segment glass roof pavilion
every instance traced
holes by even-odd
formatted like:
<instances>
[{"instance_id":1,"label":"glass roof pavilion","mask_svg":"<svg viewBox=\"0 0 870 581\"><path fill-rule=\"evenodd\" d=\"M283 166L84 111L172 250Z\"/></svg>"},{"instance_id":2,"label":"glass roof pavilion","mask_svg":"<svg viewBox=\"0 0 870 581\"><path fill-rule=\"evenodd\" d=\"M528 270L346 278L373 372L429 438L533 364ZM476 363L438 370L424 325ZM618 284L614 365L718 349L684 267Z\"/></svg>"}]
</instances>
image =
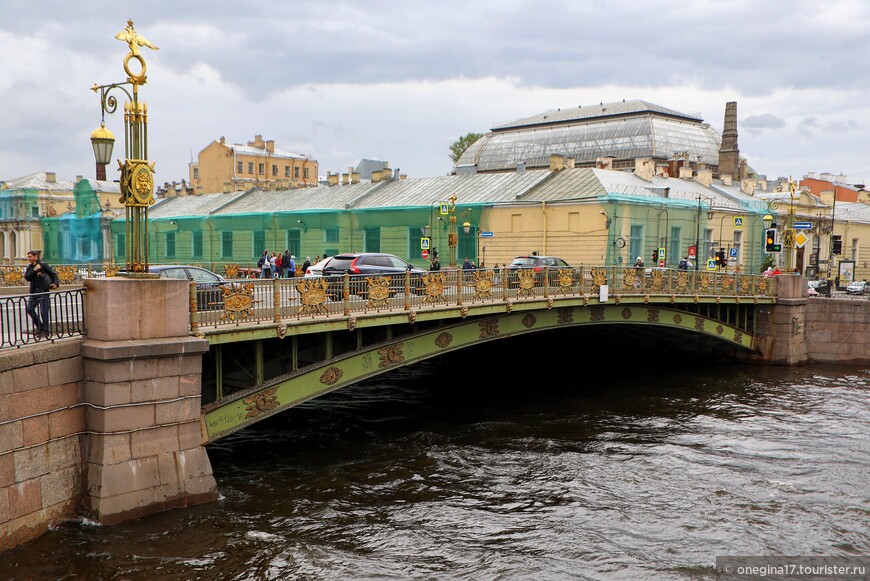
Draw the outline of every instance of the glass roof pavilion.
<instances>
[{"instance_id":1,"label":"glass roof pavilion","mask_svg":"<svg viewBox=\"0 0 870 581\"><path fill-rule=\"evenodd\" d=\"M549 167L550 156L556 154L575 159L575 167L592 167L600 157L612 157L612 168L633 167L637 158L651 158L662 163L677 158L685 160L693 166L703 164L717 173L721 136L698 116L680 112L640 100L629 100L568 109L558 109L495 127L467 149L455 165L454 173L514 171L522 167L529 169Z\"/></svg>"}]
</instances>

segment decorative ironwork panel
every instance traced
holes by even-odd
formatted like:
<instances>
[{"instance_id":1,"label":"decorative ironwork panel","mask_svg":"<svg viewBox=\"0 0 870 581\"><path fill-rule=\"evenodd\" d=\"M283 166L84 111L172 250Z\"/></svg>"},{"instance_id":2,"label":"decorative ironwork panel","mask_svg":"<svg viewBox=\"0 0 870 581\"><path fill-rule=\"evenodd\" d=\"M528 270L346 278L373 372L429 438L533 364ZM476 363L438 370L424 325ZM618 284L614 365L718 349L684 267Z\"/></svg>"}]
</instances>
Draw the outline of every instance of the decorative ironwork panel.
<instances>
[{"instance_id":1,"label":"decorative ironwork panel","mask_svg":"<svg viewBox=\"0 0 870 581\"><path fill-rule=\"evenodd\" d=\"M0 267L0 271L3 275L3 284L6 286L19 286L23 284L23 270L18 267Z\"/></svg>"},{"instance_id":2,"label":"decorative ironwork panel","mask_svg":"<svg viewBox=\"0 0 870 581\"><path fill-rule=\"evenodd\" d=\"M591 269L592 281L592 293L595 294L600 292L600 287L604 285L608 284L607 273L607 269L603 267L597 267Z\"/></svg>"},{"instance_id":3,"label":"decorative ironwork panel","mask_svg":"<svg viewBox=\"0 0 870 581\"><path fill-rule=\"evenodd\" d=\"M375 276L366 279L368 289L367 294L368 298L367 302L367 306L373 308L384 308L388 307L388 301L390 297L390 277L386 276Z\"/></svg>"},{"instance_id":4,"label":"decorative ironwork panel","mask_svg":"<svg viewBox=\"0 0 870 581\"><path fill-rule=\"evenodd\" d=\"M279 403L276 394L277 386L265 390L259 393L247 397L243 399L243 403L246 404L246 418L253 418L277 407Z\"/></svg>"},{"instance_id":5,"label":"decorative ironwork panel","mask_svg":"<svg viewBox=\"0 0 870 581\"><path fill-rule=\"evenodd\" d=\"M559 268L556 280L558 287L555 294L570 294L572 285L574 281L574 270L571 268Z\"/></svg>"},{"instance_id":6,"label":"decorative ironwork panel","mask_svg":"<svg viewBox=\"0 0 870 581\"><path fill-rule=\"evenodd\" d=\"M67 265L62 265L55 268L61 284L71 284L75 282L76 274L77 270L75 266Z\"/></svg>"},{"instance_id":7,"label":"decorative ironwork panel","mask_svg":"<svg viewBox=\"0 0 870 581\"><path fill-rule=\"evenodd\" d=\"M518 272L518 287L517 298L530 297L535 297L535 291L536 277L534 271L529 269L520 269Z\"/></svg>"},{"instance_id":8,"label":"decorative ironwork panel","mask_svg":"<svg viewBox=\"0 0 870 581\"><path fill-rule=\"evenodd\" d=\"M224 266L225 274L227 278L238 278L239 274L240 265L236 263L226 264Z\"/></svg>"},{"instance_id":9,"label":"decorative ironwork panel","mask_svg":"<svg viewBox=\"0 0 870 581\"><path fill-rule=\"evenodd\" d=\"M422 275L423 286L425 294L422 300L423 304L428 304L447 303L446 299L444 295L445 279L444 273L437 272Z\"/></svg>"},{"instance_id":10,"label":"decorative ironwork panel","mask_svg":"<svg viewBox=\"0 0 870 581\"><path fill-rule=\"evenodd\" d=\"M301 307L300 314L305 315L314 315L328 312L325 305L328 286L328 282L325 278L319 277L302 279L295 285L300 295Z\"/></svg>"},{"instance_id":11,"label":"decorative ironwork panel","mask_svg":"<svg viewBox=\"0 0 870 581\"><path fill-rule=\"evenodd\" d=\"M638 269L631 267L633 268L622 268L622 290L627 291L636 289L640 287L640 277L643 269Z\"/></svg>"},{"instance_id":12,"label":"decorative ironwork panel","mask_svg":"<svg viewBox=\"0 0 870 581\"><path fill-rule=\"evenodd\" d=\"M227 320L245 319L253 317L253 299L254 287L253 283L243 284L239 283L224 284L219 287L223 290L224 307L224 311L221 315L221 320Z\"/></svg>"},{"instance_id":13,"label":"decorative ironwork panel","mask_svg":"<svg viewBox=\"0 0 870 581\"><path fill-rule=\"evenodd\" d=\"M479 321L479 326L480 330L479 337L480 339L487 338L497 336L501 333L498 328L499 319L487 319L489 320Z\"/></svg>"},{"instance_id":14,"label":"decorative ironwork panel","mask_svg":"<svg viewBox=\"0 0 870 581\"><path fill-rule=\"evenodd\" d=\"M664 289L665 279L664 275L666 271L656 270L652 270L650 277L650 285L648 290L652 292L656 292L661 293Z\"/></svg>"},{"instance_id":15,"label":"decorative ironwork panel","mask_svg":"<svg viewBox=\"0 0 870 581\"><path fill-rule=\"evenodd\" d=\"M379 367L382 368L397 364L404 361L403 346L404 344L402 342L378 349L378 353L380 357Z\"/></svg>"},{"instance_id":16,"label":"decorative ironwork panel","mask_svg":"<svg viewBox=\"0 0 870 581\"><path fill-rule=\"evenodd\" d=\"M332 385L336 383L343 375L343 370L335 366L331 366L324 371L321 375L319 379L322 384L326 385Z\"/></svg>"},{"instance_id":17,"label":"decorative ironwork panel","mask_svg":"<svg viewBox=\"0 0 870 581\"><path fill-rule=\"evenodd\" d=\"M492 298L493 271L490 270L486 271L474 271L475 285L474 293L477 298L481 299Z\"/></svg>"}]
</instances>

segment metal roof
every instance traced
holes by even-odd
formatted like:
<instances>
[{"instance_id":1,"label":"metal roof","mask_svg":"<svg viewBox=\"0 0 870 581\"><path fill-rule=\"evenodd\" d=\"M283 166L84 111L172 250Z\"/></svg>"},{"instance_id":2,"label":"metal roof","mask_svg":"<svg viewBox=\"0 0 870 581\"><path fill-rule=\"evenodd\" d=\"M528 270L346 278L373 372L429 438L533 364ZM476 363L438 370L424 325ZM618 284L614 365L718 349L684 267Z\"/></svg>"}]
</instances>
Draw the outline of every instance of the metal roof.
<instances>
[{"instance_id":1,"label":"metal roof","mask_svg":"<svg viewBox=\"0 0 870 581\"><path fill-rule=\"evenodd\" d=\"M52 191L71 192L76 184L71 181L57 178L51 182L47 180L47 174L52 172L38 172L14 179L0 182L0 190L23 190L28 189L44 191Z\"/></svg>"},{"instance_id":2,"label":"metal roof","mask_svg":"<svg viewBox=\"0 0 870 581\"><path fill-rule=\"evenodd\" d=\"M264 148L260 148L238 144L227 145L236 152L244 155L263 156L274 158L279 158L298 159L309 160L308 156L302 154L291 152L277 148L275 148L271 153Z\"/></svg>"},{"instance_id":3,"label":"metal roof","mask_svg":"<svg viewBox=\"0 0 870 581\"><path fill-rule=\"evenodd\" d=\"M626 101L605 103L574 108L556 109L494 127L490 130L495 132L504 130L562 123L596 121L617 116L634 115L648 113L687 120L699 123L703 121L699 114L687 114L642 100L635 99Z\"/></svg>"}]
</instances>

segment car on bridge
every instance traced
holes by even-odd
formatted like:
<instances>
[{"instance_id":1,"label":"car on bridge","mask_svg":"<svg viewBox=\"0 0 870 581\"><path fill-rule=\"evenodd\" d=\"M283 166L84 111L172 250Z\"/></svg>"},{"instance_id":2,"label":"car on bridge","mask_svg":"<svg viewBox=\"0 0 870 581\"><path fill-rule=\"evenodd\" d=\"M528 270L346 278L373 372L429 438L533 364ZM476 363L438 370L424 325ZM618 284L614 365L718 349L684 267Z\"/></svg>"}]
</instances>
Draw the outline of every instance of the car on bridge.
<instances>
[{"instance_id":1,"label":"car on bridge","mask_svg":"<svg viewBox=\"0 0 870 581\"><path fill-rule=\"evenodd\" d=\"M229 282L221 276L211 271L201 267L189 265L150 265L149 272L157 274L162 278L185 280L196 283L197 310L202 311L223 309L223 290L220 286Z\"/></svg>"},{"instance_id":2,"label":"car on bridge","mask_svg":"<svg viewBox=\"0 0 870 581\"><path fill-rule=\"evenodd\" d=\"M374 276L386 276L390 278L389 286L391 295L404 292L404 273L409 272L411 276L410 281L412 292L419 295L425 293L421 276L427 272L392 254L367 252L368 253L344 253L333 256L322 269L322 276L330 278L327 296L333 300L340 300L343 296L343 278L346 273L350 276L350 294L362 297L367 297L367 280Z\"/></svg>"},{"instance_id":3,"label":"car on bridge","mask_svg":"<svg viewBox=\"0 0 870 581\"><path fill-rule=\"evenodd\" d=\"M324 266L330 262L333 257L328 257L321 260L315 264L309 266L303 274L304 278L319 277L323 275L323 270Z\"/></svg>"},{"instance_id":4,"label":"car on bridge","mask_svg":"<svg viewBox=\"0 0 870 581\"><path fill-rule=\"evenodd\" d=\"M550 271L548 276L550 285L555 284L559 268L570 268L570 265L562 258L555 256L545 256L534 254L515 257L507 267L508 271L508 283L515 284L518 279L518 271L521 270L529 269L535 272L536 283L540 281L541 274L546 267Z\"/></svg>"},{"instance_id":5,"label":"car on bridge","mask_svg":"<svg viewBox=\"0 0 870 581\"><path fill-rule=\"evenodd\" d=\"M865 295L870 294L870 287L866 280L857 280L849 284L846 288L846 293L850 295Z\"/></svg>"}]
</instances>

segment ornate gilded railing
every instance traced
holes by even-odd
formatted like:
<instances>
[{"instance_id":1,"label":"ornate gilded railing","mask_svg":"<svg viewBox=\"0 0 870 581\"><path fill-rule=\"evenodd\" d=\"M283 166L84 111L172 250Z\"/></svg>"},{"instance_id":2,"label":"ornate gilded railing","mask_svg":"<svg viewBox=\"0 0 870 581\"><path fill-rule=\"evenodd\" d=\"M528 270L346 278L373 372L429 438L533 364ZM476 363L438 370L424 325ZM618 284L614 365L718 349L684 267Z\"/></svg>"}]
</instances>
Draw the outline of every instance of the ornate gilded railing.
<instances>
[{"instance_id":1,"label":"ornate gilded railing","mask_svg":"<svg viewBox=\"0 0 870 581\"><path fill-rule=\"evenodd\" d=\"M543 300L550 304L564 298L588 300L599 297L606 290L610 300L630 299L648 301L653 298L684 302L727 299L733 302L749 302L757 297L772 298L776 295L776 278L730 272L684 271L669 269L640 269L620 267L575 267L543 270L523 269L443 270L436 272L388 275L239 280L211 288L191 284L190 321L193 333L229 325L269 322L281 325L296 320L349 316L351 327L357 315L395 311L407 311L410 317L426 309L487 304L503 304L509 311L518 301Z\"/></svg>"}]
</instances>

